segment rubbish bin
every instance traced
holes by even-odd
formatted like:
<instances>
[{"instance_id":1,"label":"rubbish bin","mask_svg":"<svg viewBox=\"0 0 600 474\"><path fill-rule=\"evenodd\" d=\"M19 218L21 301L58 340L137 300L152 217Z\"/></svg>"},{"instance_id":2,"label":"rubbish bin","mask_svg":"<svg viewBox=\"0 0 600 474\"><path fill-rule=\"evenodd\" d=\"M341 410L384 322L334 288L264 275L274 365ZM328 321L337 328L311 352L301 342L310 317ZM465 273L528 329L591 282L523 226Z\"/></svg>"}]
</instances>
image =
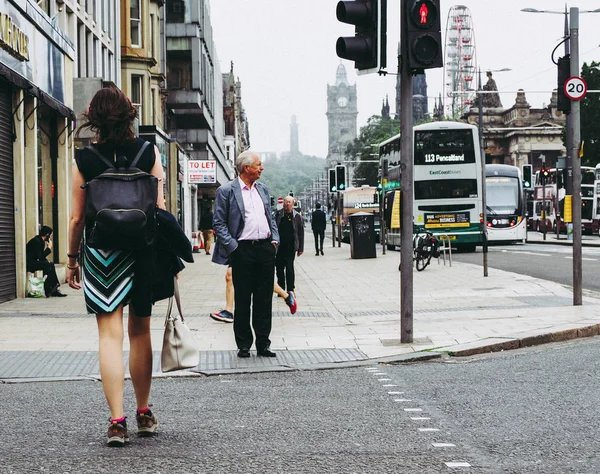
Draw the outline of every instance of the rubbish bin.
<instances>
[{"instance_id":1,"label":"rubbish bin","mask_svg":"<svg viewBox=\"0 0 600 474\"><path fill-rule=\"evenodd\" d=\"M351 258L355 259L368 258L376 258L376 241L377 237L375 231L374 214L365 212L358 212L349 216L350 226L350 238Z\"/></svg>"}]
</instances>

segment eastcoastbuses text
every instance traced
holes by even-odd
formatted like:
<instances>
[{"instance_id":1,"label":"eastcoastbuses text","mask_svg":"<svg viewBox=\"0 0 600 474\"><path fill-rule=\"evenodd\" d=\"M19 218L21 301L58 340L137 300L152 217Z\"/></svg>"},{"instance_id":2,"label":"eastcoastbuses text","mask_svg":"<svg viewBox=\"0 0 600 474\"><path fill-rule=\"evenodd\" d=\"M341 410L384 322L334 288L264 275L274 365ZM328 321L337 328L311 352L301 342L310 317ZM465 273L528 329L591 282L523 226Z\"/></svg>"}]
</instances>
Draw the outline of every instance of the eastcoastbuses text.
<instances>
[{"instance_id":1,"label":"eastcoastbuses text","mask_svg":"<svg viewBox=\"0 0 600 474\"><path fill-rule=\"evenodd\" d=\"M478 133L476 126L457 122L443 121L420 125L413 128L414 198L413 214L414 218L413 233L428 230L435 234L444 234L452 241L452 245L467 250L473 251L477 245L482 243L482 161L480 153ZM379 145L380 165L382 169L387 168L387 179L384 183L384 216L387 228L386 243L390 249L400 245L400 176L400 135L397 135Z\"/></svg>"}]
</instances>

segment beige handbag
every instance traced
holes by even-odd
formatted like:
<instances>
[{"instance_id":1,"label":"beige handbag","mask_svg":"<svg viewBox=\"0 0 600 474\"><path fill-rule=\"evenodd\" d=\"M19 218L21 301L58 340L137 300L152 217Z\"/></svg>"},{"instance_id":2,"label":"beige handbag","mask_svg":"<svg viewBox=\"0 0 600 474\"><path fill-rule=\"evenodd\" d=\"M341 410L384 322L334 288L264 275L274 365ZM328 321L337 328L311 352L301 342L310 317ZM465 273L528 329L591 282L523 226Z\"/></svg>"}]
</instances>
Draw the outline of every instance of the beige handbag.
<instances>
[{"instance_id":1,"label":"beige handbag","mask_svg":"<svg viewBox=\"0 0 600 474\"><path fill-rule=\"evenodd\" d=\"M185 323L182 311L178 286L177 279L174 280L174 297L178 308L179 316L175 317L171 316L173 304L173 297L170 298L166 317L161 358L161 368L162 372L166 372L197 367L199 363L199 350L194 337L188 326Z\"/></svg>"}]
</instances>

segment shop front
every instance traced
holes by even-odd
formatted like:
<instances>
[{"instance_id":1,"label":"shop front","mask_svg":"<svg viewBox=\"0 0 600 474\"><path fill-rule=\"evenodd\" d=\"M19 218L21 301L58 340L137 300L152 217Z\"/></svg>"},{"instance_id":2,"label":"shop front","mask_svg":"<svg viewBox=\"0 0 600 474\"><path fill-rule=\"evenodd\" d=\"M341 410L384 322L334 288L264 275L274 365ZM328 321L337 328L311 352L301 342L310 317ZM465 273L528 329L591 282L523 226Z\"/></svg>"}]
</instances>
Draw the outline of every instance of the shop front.
<instances>
[{"instance_id":1,"label":"shop front","mask_svg":"<svg viewBox=\"0 0 600 474\"><path fill-rule=\"evenodd\" d=\"M36 235L43 224L54 228L53 253L48 257L58 264L64 263L66 258L70 185L70 167L73 153L72 136L75 116L70 106L72 102L71 84L74 44L61 32L55 28L46 14L32 1L17 1L0 0L0 273L0 302L24 296L26 283L25 248L26 242Z\"/></svg>"}]
</instances>

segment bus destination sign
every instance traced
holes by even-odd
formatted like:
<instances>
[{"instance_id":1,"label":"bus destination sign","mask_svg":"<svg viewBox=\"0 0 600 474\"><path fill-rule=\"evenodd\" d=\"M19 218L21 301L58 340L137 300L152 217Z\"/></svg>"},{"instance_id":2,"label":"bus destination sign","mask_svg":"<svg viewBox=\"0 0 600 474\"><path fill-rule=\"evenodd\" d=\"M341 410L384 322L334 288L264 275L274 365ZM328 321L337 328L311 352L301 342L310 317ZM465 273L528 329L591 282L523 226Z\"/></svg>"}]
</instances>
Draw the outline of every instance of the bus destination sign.
<instances>
[{"instance_id":1,"label":"bus destination sign","mask_svg":"<svg viewBox=\"0 0 600 474\"><path fill-rule=\"evenodd\" d=\"M425 229L435 229L449 227L470 227L470 217L468 212L460 212L456 213L425 213Z\"/></svg>"}]
</instances>

